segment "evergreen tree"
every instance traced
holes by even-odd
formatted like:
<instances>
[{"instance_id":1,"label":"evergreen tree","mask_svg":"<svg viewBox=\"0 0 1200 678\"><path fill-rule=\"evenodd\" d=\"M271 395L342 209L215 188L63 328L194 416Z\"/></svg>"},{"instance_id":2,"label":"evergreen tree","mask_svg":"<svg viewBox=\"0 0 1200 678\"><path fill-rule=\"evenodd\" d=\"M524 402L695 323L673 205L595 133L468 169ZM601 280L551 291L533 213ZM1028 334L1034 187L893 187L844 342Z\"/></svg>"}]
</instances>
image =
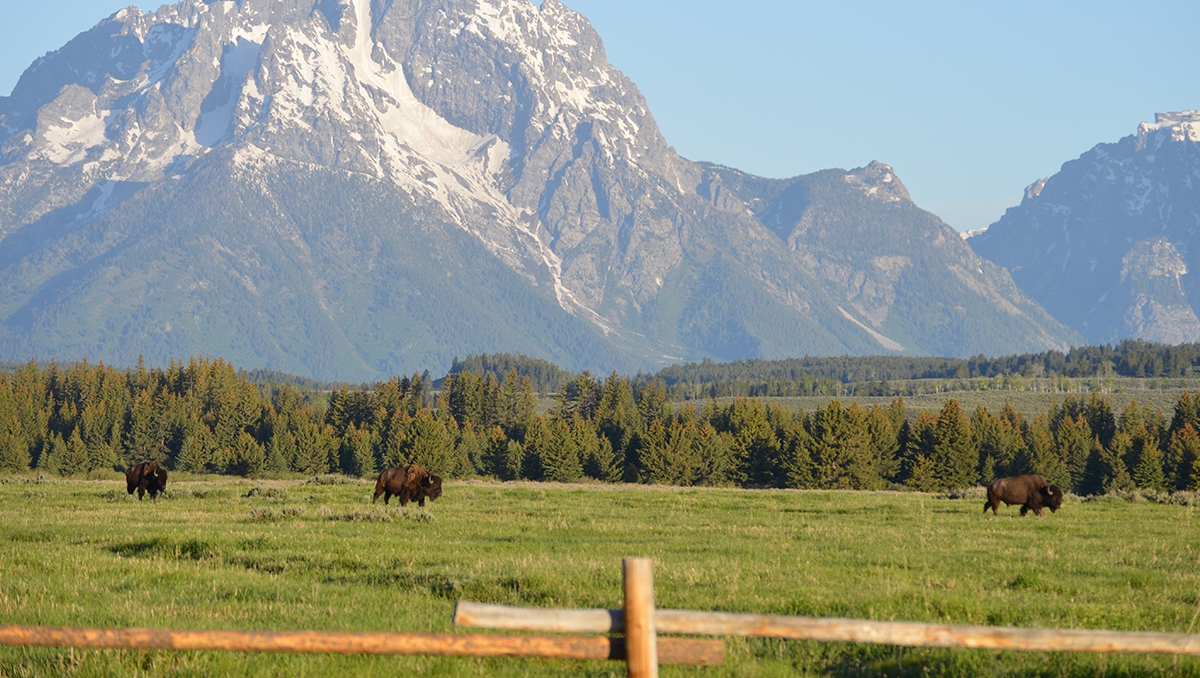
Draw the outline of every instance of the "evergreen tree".
<instances>
[{"instance_id":1,"label":"evergreen tree","mask_svg":"<svg viewBox=\"0 0 1200 678\"><path fill-rule=\"evenodd\" d=\"M1105 484L1109 471L1106 461L1108 454L1101 443L1098 436L1093 436L1089 449L1082 484L1075 492L1081 496L1091 496L1103 494L1105 490Z\"/></svg>"},{"instance_id":2,"label":"evergreen tree","mask_svg":"<svg viewBox=\"0 0 1200 678\"><path fill-rule=\"evenodd\" d=\"M62 437L55 435L55 443L56 448L52 453L52 458L54 462L52 470L57 474L63 476L69 476L83 474L87 472L88 457L86 448L77 428L64 443Z\"/></svg>"},{"instance_id":3,"label":"evergreen tree","mask_svg":"<svg viewBox=\"0 0 1200 678\"><path fill-rule=\"evenodd\" d=\"M816 486L814 463L810 451L812 440L804 426L798 422L786 430L781 441L784 471L786 475L786 486L793 488L810 488Z\"/></svg>"},{"instance_id":4,"label":"evergreen tree","mask_svg":"<svg viewBox=\"0 0 1200 678\"><path fill-rule=\"evenodd\" d=\"M503 428L496 426L488 433L485 459L486 463L481 475L492 475L502 480L514 480L521 477L521 473L524 451L519 443L507 437Z\"/></svg>"},{"instance_id":5,"label":"evergreen tree","mask_svg":"<svg viewBox=\"0 0 1200 678\"><path fill-rule=\"evenodd\" d=\"M695 439L695 455L700 465L697 484L709 486L723 486L730 482L734 462L731 437L727 434L719 433L710 423L701 423Z\"/></svg>"},{"instance_id":6,"label":"evergreen tree","mask_svg":"<svg viewBox=\"0 0 1200 678\"><path fill-rule=\"evenodd\" d=\"M1200 434L1190 423L1186 423L1181 427L1173 432L1164 457L1165 478L1167 489L1175 491L1186 489L1189 485L1197 459L1200 459Z\"/></svg>"},{"instance_id":7,"label":"evergreen tree","mask_svg":"<svg viewBox=\"0 0 1200 678\"><path fill-rule=\"evenodd\" d=\"M333 456L336 451L336 442L332 426L321 427L313 421L299 423L295 431L295 453L292 470L300 473L317 475L330 473L333 469Z\"/></svg>"},{"instance_id":8,"label":"evergreen tree","mask_svg":"<svg viewBox=\"0 0 1200 678\"><path fill-rule=\"evenodd\" d=\"M907 429L903 436L904 446L902 454L901 477L904 483L921 491L931 491L937 488L936 478L932 472L933 467L930 458L933 453L937 415L928 411L919 411L915 421L910 425L906 423Z\"/></svg>"},{"instance_id":9,"label":"evergreen tree","mask_svg":"<svg viewBox=\"0 0 1200 678\"><path fill-rule=\"evenodd\" d=\"M351 421L342 436L339 447L340 466L343 473L350 476L359 477L373 477L376 473L372 440L370 430L366 428L359 428Z\"/></svg>"},{"instance_id":10,"label":"evergreen tree","mask_svg":"<svg viewBox=\"0 0 1200 678\"><path fill-rule=\"evenodd\" d=\"M569 483L578 481L583 474L582 453L579 437L573 434L572 425L565 421L559 420L550 429L552 437L550 444L543 446L539 452L544 480Z\"/></svg>"},{"instance_id":11,"label":"evergreen tree","mask_svg":"<svg viewBox=\"0 0 1200 678\"><path fill-rule=\"evenodd\" d=\"M575 417L589 420L594 418L598 409L603 387L589 372L585 371L566 383L556 396L557 406L552 412L553 417L559 420L568 421Z\"/></svg>"},{"instance_id":12,"label":"evergreen tree","mask_svg":"<svg viewBox=\"0 0 1200 678\"><path fill-rule=\"evenodd\" d=\"M215 445L212 439L211 433L205 425L193 419L187 428L180 453L177 459L177 469L197 473L205 471L211 464L215 455Z\"/></svg>"},{"instance_id":13,"label":"evergreen tree","mask_svg":"<svg viewBox=\"0 0 1200 678\"><path fill-rule=\"evenodd\" d=\"M250 433L241 431L229 450L227 466L224 472L247 477L260 474L265 469L266 459L266 453Z\"/></svg>"},{"instance_id":14,"label":"evergreen tree","mask_svg":"<svg viewBox=\"0 0 1200 678\"><path fill-rule=\"evenodd\" d=\"M846 408L836 399L814 413L809 424L809 451L812 462L813 487L832 489L877 489L882 483L871 446L872 442L865 411L856 405Z\"/></svg>"},{"instance_id":15,"label":"evergreen tree","mask_svg":"<svg viewBox=\"0 0 1200 678\"><path fill-rule=\"evenodd\" d=\"M582 436L582 449L584 474L594 479L606 482L619 482L623 476L623 457L618 457L607 437L603 436L589 424L581 424L581 430L577 435Z\"/></svg>"},{"instance_id":16,"label":"evergreen tree","mask_svg":"<svg viewBox=\"0 0 1200 678\"><path fill-rule=\"evenodd\" d=\"M1163 468L1163 455L1158 446L1156 440L1151 437L1144 437L1139 442L1139 449L1136 455L1137 462L1133 470L1133 480L1137 488L1163 491L1166 485Z\"/></svg>"},{"instance_id":17,"label":"evergreen tree","mask_svg":"<svg viewBox=\"0 0 1200 678\"><path fill-rule=\"evenodd\" d=\"M1071 477L1066 463L1059 455L1055 447L1053 436L1049 426L1047 417L1040 415L1033 420L1027 433L1026 440L1033 473L1043 476L1051 484L1066 488L1071 487Z\"/></svg>"},{"instance_id":18,"label":"evergreen tree","mask_svg":"<svg viewBox=\"0 0 1200 678\"><path fill-rule=\"evenodd\" d=\"M1151 421L1144 419L1139 421L1135 427L1125 430L1129 436L1131 444L1124 458L1127 467L1130 471L1136 486L1143 489L1163 490L1165 486L1165 476L1163 472L1163 456L1159 443L1161 430Z\"/></svg>"},{"instance_id":19,"label":"evergreen tree","mask_svg":"<svg viewBox=\"0 0 1200 678\"><path fill-rule=\"evenodd\" d=\"M1084 414L1089 428L1099 439L1101 446L1108 447L1117 431L1116 418L1109 400L1101 398L1093 392L1084 410Z\"/></svg>"},{"instance_id":20,"label":"evergreen tree","mask_svg":"<svg viewBox=\"0 0 1200 678\"><path fill-rule=\"evenodd\" d=\"M1071 416L1063 419L1056 432L1055 441L1057 456L1065 462L1070 480L1068 484L1063 486L1078 494L1082 491L1085 481L1086 467L1091 448L1092 433L1088 427L1086 420L1081 416Z\"/></svg>"},{"instance_id":21,"label":"evergreen tree","mask_svg":"<svg viewBox=\"0 0 1200 678\"><path fill-rule=\"evenodd\" d=\"M1103 486L1105 493L1112 493L1131 490L1135 487L1125 460L1133 445L1128 435L1122 431L1118 431L1114 436L1110 447L1103 450L1101 457L1101 464L1103 468Z\"/></svg>"},{"instance_id":22,"label":"evergreen tree","mask_svg":"<svg viewBox=\"0 0 1200 678\"><path fill-rule=\"evenodd\" d=\"M288 472L293 466L295 459L295 438L288 430L277 430L272 437L267 449L264 471L274 474L282 474Z\"/></svg>"},{"instance_id":23,"label":"evergreen tree","mask_svg":"<svg viewBox=\"0 0 1200 678\"><path fill-rule=\"evenodd\" d=\"M768 420L767 412L760 402L740 398L726 406L714 421L717 430L730 433L732 437L733 468L734 480L742 484L761 487L775 486L783 482L782 461L779 444L774 428Z\"/></svg>"},{"instance_id":24,"label":"evergreen tree","mask_svg":"<svg viewBox=\"0 0 1200 678\"><path fill-rule=\"evenodd\" d=\"M1200 402L1188 392L1184 392L1177 401L1169 430L1172 435L1184 428L1189 426L1195 431L1200 431Z\"/></svg>"},{"instance_id":25,"label":"evergreen tree","mask_svg":"<svg viewBox=\"0 0 1200 678\"><path fill-rule=\"evenodd\" d=\"M638 390L636 397L638 410L642 426L647 426L657 419L667 421L672 413L672 408L666 392L665 384L660 380L654 379L641 386Z\"/></svg>"},{"instance_id":26,"label":"evergreen tree","mask_svg":"<svg viewBox=\"0 0 1200 678\"><path fill-rule=\"evenodd\" d=\"M600 432L609 442L618 464L623 470L625 480L632 481L637 479L637 465L634 458L636 454L632 448L635 437L642 431L642 421L633 395L633 391L627 380L614 373L605 380L597 408L596 421Z\"/></svg>"},{"instance_id":27,"label":"evergreen tree","mask_svg":"<svg viewBox=\"0 0 1200 678\"><path fill-rule=\"evenodd\" d=\"M934 429L933 451L929 458L937 484L942 489L969 487L976 484L978 477L978 452L972 445L970 425L957 400L951 399L946 402L938 416Z\"/></svg>"},{"instance_id":28,"label":"evergreen tree","mask_svg":"<svg viewBox=\"0 0 1200 678\"><path fill-rule=\"evenodd\" d=\"M15 396L9 383L0 377L0 471L23 472L29 470L32 460L29 449L29 444L25 437L25 433L21 425Z\"/></svg>"}]
</instances>

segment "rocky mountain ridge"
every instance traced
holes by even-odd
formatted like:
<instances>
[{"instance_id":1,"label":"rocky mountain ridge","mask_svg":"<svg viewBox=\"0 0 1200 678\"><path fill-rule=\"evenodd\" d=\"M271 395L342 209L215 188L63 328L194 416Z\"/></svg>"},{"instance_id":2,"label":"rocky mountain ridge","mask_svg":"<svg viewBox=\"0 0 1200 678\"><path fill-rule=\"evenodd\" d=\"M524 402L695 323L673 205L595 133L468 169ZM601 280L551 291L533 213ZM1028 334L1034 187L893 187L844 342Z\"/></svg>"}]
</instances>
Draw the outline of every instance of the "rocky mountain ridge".
<instances>
[{"instance_id":1,"label":"rocky mountain ridge","mask_svg":"<svg viewBox=\"0 0 1200 678\"><path fill-rule=\"evenodd\" d=\"M190 353L223 355L248 367L264 366L327 379L366 379L448 362L456 354L517 350L575 367L639 369L682 359L886 352L962 355L1062 348L1077 338L1022 295L1003 271L983 263L940 220L918 209L886 164L773 181L682 158L665 142L638 88L608 62L600 39L585 18L555 0L537 6L527 0L185 0L150 13L128 7L31 65L0 109L0 358L47 354L131 362L140 352L159 362Z\"/></svg>"},{"instance_id":2,"label":"rocky mountain ridge","mask_svg":"<svg viewBox=\"0 0 1200 678\"><path fill-rule=\"evenodd\" d=\"M1142 122L1135 133L1113 143L1099 144L1078 159L1065 163L1059 173L1028 186L1021 204L1008 210L1001 220L968 241L979 254L1009 269L1019 286L1063 323L1077 330L1091 343L1106 343L1132 337L1175 344L1200 340L1200 292L1192 272L1200 268L1200 245L1196 233L1200 220L1200 154L1195 143L1200 139L1200 110L1156 114L1155 122Z\"/></svg>"}]
</instances>

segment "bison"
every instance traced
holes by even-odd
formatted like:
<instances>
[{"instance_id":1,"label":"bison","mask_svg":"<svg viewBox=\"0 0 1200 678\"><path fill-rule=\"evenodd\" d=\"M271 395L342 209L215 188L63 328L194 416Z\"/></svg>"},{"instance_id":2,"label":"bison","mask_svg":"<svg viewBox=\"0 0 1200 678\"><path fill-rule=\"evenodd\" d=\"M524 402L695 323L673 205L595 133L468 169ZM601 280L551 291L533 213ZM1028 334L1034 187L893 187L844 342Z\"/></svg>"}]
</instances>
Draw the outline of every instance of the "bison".
<instances>
[{"instance_id":1,"label":"bison","mask_svg":"<svg viewBox=\"0 0 1200 678\"><path fill-rule=\"evenodd\" d=\"M1018 476L995 479L987 488L987 501L984 507L984 514L990 508L996 516L998 506L1002 502L1008 505L1021 505L1020 515L1025 516L1030 509L1037 515L1042 516L1042 507L1047 507L1053 512L1062 506L1063 490L1056 485L1050 485L1042 476L1027 474Z\"/></svg>"},{"instance_id":2,"label":"bison","mask_svg":"<svg viewBox=\"0 0 1200 678\"><path fill-rule=\"evenodd\" d=\"M157 495L166 488L168 474L166 469L160 466L157 461L136 464L127 470L126 475L128 493L132 495L136 489L139 500L143 500L144 494L148 491L153 501L157 500Z\"/></svg>"},{"instance_id":3,"label":"bison","mask_svg":"<svg viewBox=\"0 0 1200 678\"><path fill-rule=\"evenodd\" d=\"M384 494L386 506L392 495L397 495L402 506L415 499L420 507L424 507L426 498L435 500L442 495L442 480L440 476L432 475L422 466L413 464L402 467L392 467L379 474L372 503L375 503L380 495Z\"/></svg>"}]
</instances>

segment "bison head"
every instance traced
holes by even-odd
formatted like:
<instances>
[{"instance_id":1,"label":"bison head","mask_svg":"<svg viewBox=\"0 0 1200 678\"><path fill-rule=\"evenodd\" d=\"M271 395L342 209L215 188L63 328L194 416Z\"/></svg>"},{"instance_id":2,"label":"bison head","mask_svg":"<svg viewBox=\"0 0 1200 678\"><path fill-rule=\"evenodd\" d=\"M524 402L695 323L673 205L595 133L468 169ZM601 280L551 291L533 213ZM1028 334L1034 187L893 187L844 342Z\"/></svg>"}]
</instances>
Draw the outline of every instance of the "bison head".
<instances>
[{"instance_id":1,"label":"bison head","mask_svg":"<svg viewBox=\"0 0 1200 678\"><path fill-rule=\"evenodd\" d=\"M1060 487L1056 485L1052 485L1040 491L1044 498L1043 505L1048 508L1053 512L1060 508L1063 502L1064 493Z\"/></svg>"},{"instance_id":2,"label":"bison head","mask_svg":"<svg viewBox=\"0 0 1200 678\"><path fill-rule=\"evenodd\" d=\"M436 475L428 475L422 482L422 487L427 497L432 500L439 498L442 494L442 480L440 476Z\"/></svg>"}]
</instances>

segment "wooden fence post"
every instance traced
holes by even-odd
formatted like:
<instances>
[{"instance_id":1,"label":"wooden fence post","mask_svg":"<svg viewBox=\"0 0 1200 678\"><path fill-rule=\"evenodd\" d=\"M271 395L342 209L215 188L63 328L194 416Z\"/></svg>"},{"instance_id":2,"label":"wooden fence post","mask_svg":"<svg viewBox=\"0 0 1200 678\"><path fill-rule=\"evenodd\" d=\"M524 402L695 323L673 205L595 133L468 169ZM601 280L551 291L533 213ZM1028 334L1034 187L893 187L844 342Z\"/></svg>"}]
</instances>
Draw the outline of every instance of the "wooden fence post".
<instances>
[{"instance_id":1,"label":"wooden fence post","mask_svg":"<svg viewBox=\"0 0 1200 678\"><path fill-rule=\"evenodd\" d=\"M629 678L658 678L657 635L654 618L655 608L652 567L652 561L648 558L627 558L622 561L624 584L625 637L628 672Z\"/></svg>"}]
</instances>

